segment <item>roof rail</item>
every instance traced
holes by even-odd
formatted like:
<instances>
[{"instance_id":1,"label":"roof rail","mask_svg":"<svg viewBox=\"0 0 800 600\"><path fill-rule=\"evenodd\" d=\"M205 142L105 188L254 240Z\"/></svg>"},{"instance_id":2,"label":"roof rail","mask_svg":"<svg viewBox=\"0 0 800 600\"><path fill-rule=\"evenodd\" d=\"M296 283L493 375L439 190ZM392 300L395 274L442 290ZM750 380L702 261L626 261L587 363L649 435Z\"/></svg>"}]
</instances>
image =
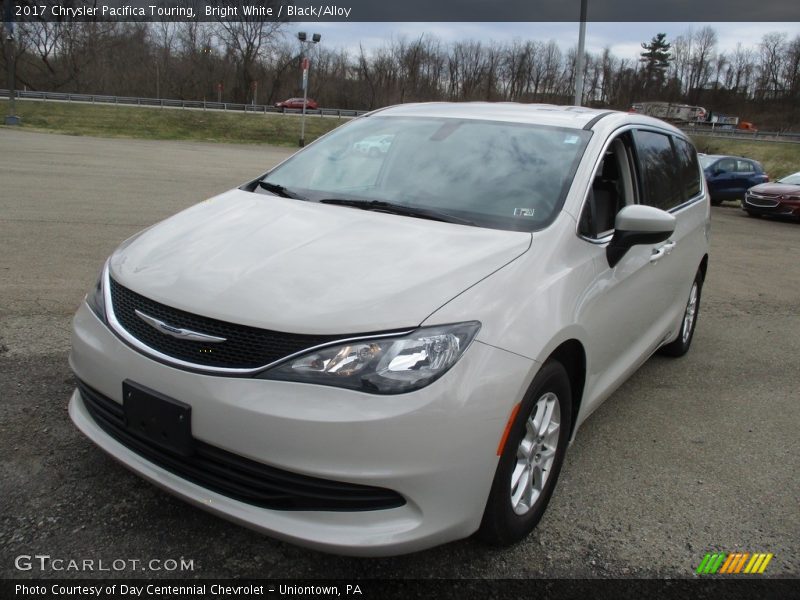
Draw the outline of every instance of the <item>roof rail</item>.
<instances>
[{"instance_id":1,"label":"roof rail","mask_svg":"<svg viewBox=\"0 0 800 600\"><path fill-rule=\"evenodd\" d=\"M596 123L601 119L606 116L614 113L616 111L606 111L598 114L587 123L584 125L583 130L591 130Z\"/></svg>"}]
</instances>

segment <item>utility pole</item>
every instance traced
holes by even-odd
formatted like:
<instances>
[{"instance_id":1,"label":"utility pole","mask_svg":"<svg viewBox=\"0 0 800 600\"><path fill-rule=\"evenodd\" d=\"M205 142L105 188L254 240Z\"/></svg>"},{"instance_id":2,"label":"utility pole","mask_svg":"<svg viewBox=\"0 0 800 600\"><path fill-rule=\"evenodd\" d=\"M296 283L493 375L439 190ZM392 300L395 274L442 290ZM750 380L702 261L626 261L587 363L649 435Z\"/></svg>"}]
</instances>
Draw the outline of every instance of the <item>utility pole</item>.
<instances>
[{"instance_id":1,"label":"utility pole","mask_svg":"<svg viewBox=\"0 0 800 600\"><path fill-rule=\"evenodd\" d=\"M305 122L307 103L308 73L309 69L309 59L303 55L303 50L304 44L316 44L320 42L321 38L321 34L314 33L311 40L308 40L306 32L298 32L297 37L301 44L302 85L303 89L303 102L301 122L301 130L299 142L299 147L304 147L305 143Z\"/></svg>"},{"instance_id":2,"label":"utility pole","mask_svg":"<svg viewBox=\"0 0 800 600\"><path fill-rule=\"evenodd\" d=\"M574 106L582 106L582 98L584 79L585 43L585 39L587 12L587 0L581 0L579 39L576 60L576 68Z\"/></svg>"}]
</instances>

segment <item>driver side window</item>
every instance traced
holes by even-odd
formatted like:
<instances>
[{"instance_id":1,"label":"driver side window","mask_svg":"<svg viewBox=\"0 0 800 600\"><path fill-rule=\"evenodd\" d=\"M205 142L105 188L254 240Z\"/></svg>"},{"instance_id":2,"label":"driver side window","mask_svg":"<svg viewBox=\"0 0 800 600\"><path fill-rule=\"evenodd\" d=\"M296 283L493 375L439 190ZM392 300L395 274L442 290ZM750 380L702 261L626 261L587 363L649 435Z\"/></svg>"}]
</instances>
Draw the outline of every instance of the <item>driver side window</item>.
<instances>
[{"instance_id":1,"label":"driver side window","mask_svg":"<svg viewBox=\"0 0 800 600\"><path fill-rule=\"evenodd\" d=\"M601 239L613 234L616 215L624 206L635 203L635 195L631 164L632 158L630 136L626 133L612 141L594 175L592 184L587 194L579 224L579 235L589 239Z\"/></svg>"}]
</instances>

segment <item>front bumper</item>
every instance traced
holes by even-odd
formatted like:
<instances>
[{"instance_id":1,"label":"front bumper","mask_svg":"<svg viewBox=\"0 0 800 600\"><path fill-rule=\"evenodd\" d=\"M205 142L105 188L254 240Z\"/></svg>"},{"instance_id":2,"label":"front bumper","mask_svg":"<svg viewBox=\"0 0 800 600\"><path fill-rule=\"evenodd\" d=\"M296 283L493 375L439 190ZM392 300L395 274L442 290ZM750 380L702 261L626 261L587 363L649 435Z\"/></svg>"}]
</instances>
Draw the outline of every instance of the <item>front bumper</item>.
<instances>
[{"instance_id":1,"label":"front bumper","mask_svg":"<svg viewBox=\"0 0 800 600\"><path fill-rule=\"evenodd\" d=\"M395 396L377 396L337 388L245 378L211 376L183 371L157 362L130 348L108 329L84 303L75 316L70 364L77 377L106 397L122 404L122 382L127 378L192 406L191 430L194 438L214 447L272 467L310 477L388 489L399 493L407 503L397 508L363 511L280 510L263 508L214 492L154 464L107 433L90 414L79 391L74 392L70 404L70 416L80 430L118 461L155 484L200 507L280 539L326 551L357 555L388 555L414 551L471 535L479 526L497 462L496 449L512 406L521 398L536 369L532 361L475 341L450 372L423 390Z\"/></svg>"}]
</instances>

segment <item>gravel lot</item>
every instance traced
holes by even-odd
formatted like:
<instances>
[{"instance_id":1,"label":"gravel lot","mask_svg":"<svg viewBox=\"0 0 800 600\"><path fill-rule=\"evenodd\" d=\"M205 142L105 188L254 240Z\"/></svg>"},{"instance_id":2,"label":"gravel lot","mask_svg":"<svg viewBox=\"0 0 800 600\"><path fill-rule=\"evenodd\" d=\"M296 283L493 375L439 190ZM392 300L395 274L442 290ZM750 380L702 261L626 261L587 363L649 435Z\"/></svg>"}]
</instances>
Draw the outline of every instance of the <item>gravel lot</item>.
<instances>
[{"instance_id":1,"label":"gravel lot","mask_svg":"<svg viewBox=\"0 0 800 600\"><path fill-rule=\"evenodd\" d=\"M398 577L690 577L706 551L774 552L767 576L800 577L800 393L800 315L800 224L751 219L734 206L714 207L712 255L694 347L684 359L652 358L587 421L570 451L551 506L537 530L524 542L510 549L488 549L470 539L412 555L387 559L354 559L326 555L278 542L207 514L169 496L123 469L77 432L67 417L67 401L74 384L67 364L70 318L112 248L129 235L195 202L239 184L289 154L290 150L264 147L99 139L49 135L0 128L0 535L0 577L84 576L92 573L17 571L15 556L43 554L66 559L122 560L193 559L193 572L122 570L118 576L275 577Z\"/></svg>"}]
</instances>

